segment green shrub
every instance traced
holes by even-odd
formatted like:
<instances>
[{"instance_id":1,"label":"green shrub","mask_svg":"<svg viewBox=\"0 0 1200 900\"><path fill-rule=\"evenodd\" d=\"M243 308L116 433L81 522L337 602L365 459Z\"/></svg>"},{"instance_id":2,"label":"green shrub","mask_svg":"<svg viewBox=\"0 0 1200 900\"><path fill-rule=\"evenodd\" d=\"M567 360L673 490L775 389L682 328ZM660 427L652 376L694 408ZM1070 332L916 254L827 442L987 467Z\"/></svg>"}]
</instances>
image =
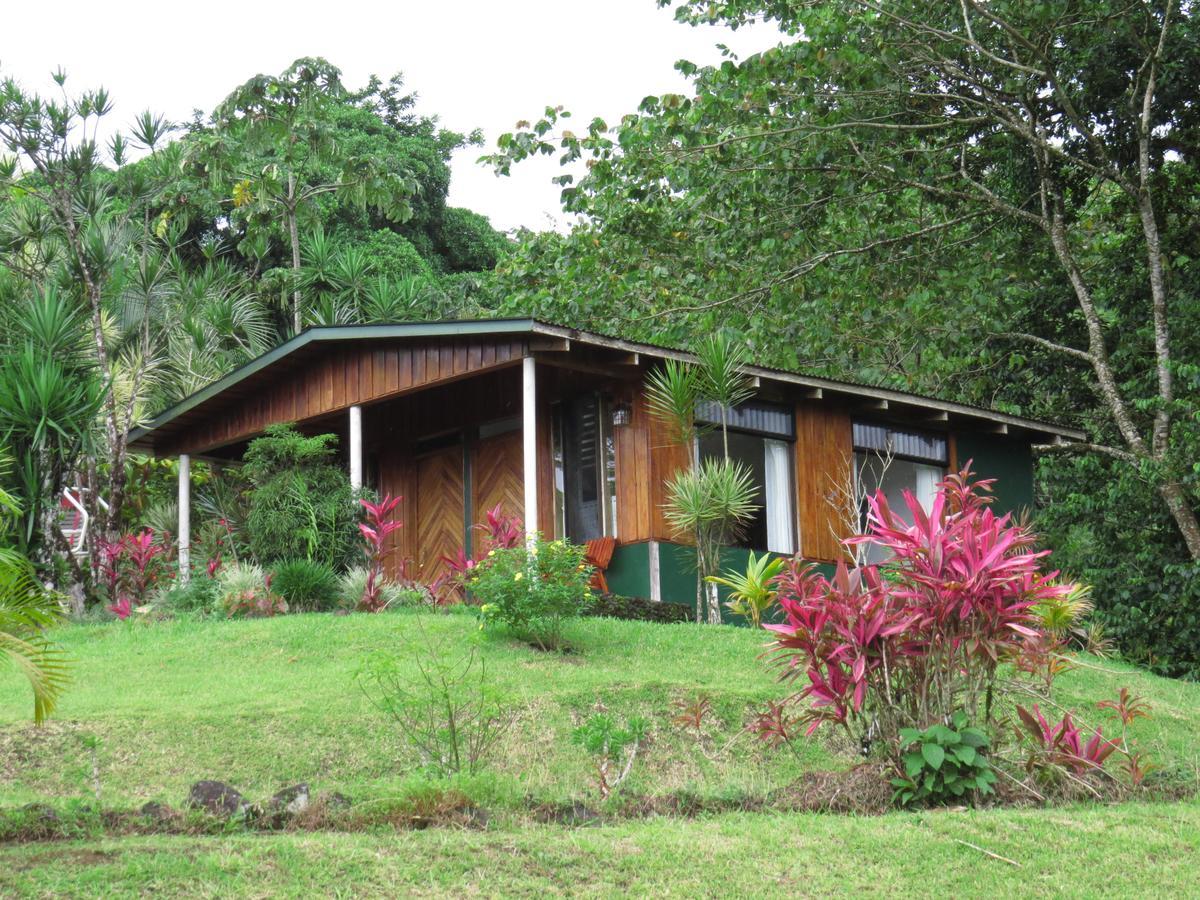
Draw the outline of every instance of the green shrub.
<instances>
[{"instance_id":1,"label":"green shrub","mask_svg":"<svg viewBox=\"0 0 1200 900\"><path fill-rule=\"evenodd\" d=\"M594 758L596 783L601 799L607 799L611 794L629 775L641 743L645 740L648 724L644 718L630 717L624 726L618 725L617 720L610 713L595 713L582 725L573 732L573 740Z\"/></svg>"},{"instance_id":2,"label":"green shrub","mask_svg":"<svg viewBox=\"0 0 1200 900\"><path fill-rule=\"evenodd\" d=\"M338 577L331 567L323 563L302 559L279 562L271 571L271 590L283 598L292 612L319 612L332 610L337 607L340 593Z\"/></svg>"},{"instance_id":3,"label":"green shrub","mask_svg":"<svg viewBox=\"0 0 1200 900\"><path fill-rule=\"evenodd\" d=\"M380 650L367 655L356 675L356 683L373 705L390 719L427 769L440 776L480 772L514 720L512 713L499 698L488 679L485 660L475 650L445 636L430 635L417 623L415 638L419 640L404 647L401 654Z\"/></svg>"},{"instance_id":4,"label":"green shrub","mask_svg":"<svg viewBox=\"0 0 1200 900\"><path fill-rule=\"evenodd\" d=\"M983 730L969 726L966 715L960 711L953 715L952 727L936 724L924 730L905 728L900 730L902 757L905 774L892 779L891 783L896 789L892 800L905 805L928 804L932 805L963 801L976 793L991 794L996 777L985 754L989 740Z\"/></svg>"},{"instance_id":5,"label":"green shrub","mask_svg":"<svg viewBox=\"0 0 1200 900\"><path fill-rule=\"evenodd\" d=\"M341 571L362 557L362 541L357 528L360 512L346 473L333 464L335 435L303 436L286 424L268 427L264 436L252 441L246 453L244 470L251 483L247 529L250 548L259 563L268 566L288 560L305 559L319 562Z\"/></svg>"},{"instance_id":6,"label":"green shrub","mask_svg":"<svg viewBox=\"0 0 1200 900\"><path fill-rule=\"evenodd\" d=\"M207 576L193 573L189 581L185 583L173 582L158 592L155 605L166 611L174 613L211 613L216 609L220 588L216 580Z\"/></svg>"},{"instance_id":7,"label":"green shrub","mask_svg":"<svg viewBox=\"0 0 1200 900\"><path fill-rule=\"evenodd\" d=\"M545 542L540 540L530 548L522 546L491 550L467 579L467 586L473 598L481 604L479 610L483 626L499 622L546 650L562 648L562 624L568 618L580 615L591 604L592 594L589 585L591 569L585 562L585 548L560 540Z\"/></svg>"},{"instance_id":8,"label":"green shrub","mask_svg":"<svg viewBox=\"0 0 1200 900\"><path fill-rule=\"evenodd\" d=\"M338 592L337 601L340 608L349 611L354 611L358 609L366 589L368 569L357 565L343 574L338 581ZM384 580L379 585L384 609L396 609L430 604L427 593L417 588L405 586L389 580Z\"/></svg>"},{"instance_id":9,"label":"green shrub","mask_svg":"<svg viewBox=\"0 0 1200 900\"><path fill-rule=\"evenodd\" d=\"M286 613L288 604L268 587L263 569L259 565L243 562L224 567L218 574L217 610L230 617L263 617Z\"/></svg>"},{"instance_id":10,"label":"green shrub","mask_svg":"<svg viewBox=\"0 0 1200 900\"><path fill-rule=\"evenodd\" d=\"M664 623L689 622L693 618L692 607L670 602L656 602L643 598L606 594L596 596L585 611L585 615L635 621Z\"/></svg>"}]
</instances>

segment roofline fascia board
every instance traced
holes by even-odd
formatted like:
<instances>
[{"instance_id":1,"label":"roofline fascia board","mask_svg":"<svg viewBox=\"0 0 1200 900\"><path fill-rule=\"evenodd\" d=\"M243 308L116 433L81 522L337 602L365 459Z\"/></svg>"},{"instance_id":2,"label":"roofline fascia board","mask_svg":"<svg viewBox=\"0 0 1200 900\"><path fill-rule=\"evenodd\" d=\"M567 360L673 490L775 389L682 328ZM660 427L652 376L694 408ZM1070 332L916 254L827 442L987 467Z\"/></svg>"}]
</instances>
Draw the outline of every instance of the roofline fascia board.
<instances>
[{"instance_id":1,"label":"roofline fascia board","mask_svg":"<svg viewBox=\"0 0 1200 900\"><path fill-rule=\"evenodd\" d=\"M1076 440L1086 440L1086 433L1076 429L959 403L924 397L899 391L811 376L807 376L751 365L746 367L746 373L761 379L803 387L815 392L816 398L820 398L827 392L934 411L940 414L952 415L1014 426L1029 431L1039 431ZM575 329L535 321L535 331L566 338L575 337L583 341L619 350L687 362L697 362L695 355L682 351L597 335Z\"/></svg>"},{"instance_id":2,"label":"roofline fascia board","mask_svg":"<svg viewBox=\"0 0 1200 900\"><path fill-rule=\"evenodd\" d=\"M524 334L533 331L534 319L472 320L457 322L434 322L391 325L374 325L320 326L307 329L279 346L248 362L160 413L146 425L130 432L128 440L131 444L242 380L311 343L373 338L384 339L408 337L443 337L472 334Z\"/></svg>"},{"instance_id":3,"label":"roofline fascia board","mask_svg":"<svg viewBox=\"0 0 1200 900\"><path fill-rule=\"evenodd\" d=\"M527 318L509 318L372 325L320 326L307 329L283 344L238 368L159 414L149 424L129 432L129 443L134 444L154 431L241 381L310 344L369 339L388 339L477 335L527 334L553 338L569 343L573 339L584 343L646 357L696 362L696 355L680 350L607 336ZM829 394L874 401L886 408L891 403L904 407L931 410L941 415L986 422L1077 440L1086 440L1086 434L1080 430L953 402L924 397L895 390L791 373L780 370L751 365L746 367L747 374L759 379L804 388L810 398L828 398Z\"/></svg>"}]
</instances>

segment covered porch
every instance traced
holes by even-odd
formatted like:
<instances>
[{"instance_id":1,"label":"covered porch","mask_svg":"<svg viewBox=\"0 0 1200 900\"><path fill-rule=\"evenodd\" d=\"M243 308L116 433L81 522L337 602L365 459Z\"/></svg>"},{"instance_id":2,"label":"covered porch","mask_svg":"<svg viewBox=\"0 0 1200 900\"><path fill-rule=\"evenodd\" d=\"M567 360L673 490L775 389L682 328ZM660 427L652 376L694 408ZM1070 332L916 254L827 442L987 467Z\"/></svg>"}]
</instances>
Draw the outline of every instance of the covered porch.
<instances>
[{"instance_id":1,"label":"covered porch","mask_svg":"<svg viewBox=\"0 0 1200 900\"><path fill-rule=\"evenodd\" d=\"M398 334L390 338L373 328L370 341L352 335L353 329L322 329L325 340L304 343L250 371L239 370L165 414L133 436L132 447L179 460L179 564L184 578L190 567L192 459L238 464L250 442L272 424L290 423L306 434L332 433L338 436L338 454L353 487L403 498L396 515L405 525L391 536L390 573L430 584L445 572L444 557L474 550L476 526L493 507L521 518L527 533L583 541L618 532L616 421L630 421L641 373L633 355L603 348L572 348L569 340L526 333L504 334L504 323L491 323L488 334Z\"/></svg>"}]
</instances>

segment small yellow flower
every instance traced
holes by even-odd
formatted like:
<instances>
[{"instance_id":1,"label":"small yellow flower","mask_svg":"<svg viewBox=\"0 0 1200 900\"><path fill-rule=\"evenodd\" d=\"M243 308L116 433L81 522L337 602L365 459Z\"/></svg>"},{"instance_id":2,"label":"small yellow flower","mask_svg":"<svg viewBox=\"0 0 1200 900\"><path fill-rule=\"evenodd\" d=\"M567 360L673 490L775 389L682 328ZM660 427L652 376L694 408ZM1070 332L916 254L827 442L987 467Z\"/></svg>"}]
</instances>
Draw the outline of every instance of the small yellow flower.
<instances>
[{"instance_id":1,"label":"small yellow flower","mask_svg":"<svg viewBox=\"0 0 1200 900\"><path fill-rule=\"evenodd\" d=\"M514 576L514 581L517 582L521 581L523 577L523 573L517 572Z\"/></svg>"},{"instance_id":2,"label":"small yellow flower","mask_svg":"<svg viewBox=\"0 0 1200 900\"><path fill-rule=\"evenodd\" d=\"M487 556L491 557L495 555L495 550L493 549L488 551Z\"/></svg>"}]
</instances>

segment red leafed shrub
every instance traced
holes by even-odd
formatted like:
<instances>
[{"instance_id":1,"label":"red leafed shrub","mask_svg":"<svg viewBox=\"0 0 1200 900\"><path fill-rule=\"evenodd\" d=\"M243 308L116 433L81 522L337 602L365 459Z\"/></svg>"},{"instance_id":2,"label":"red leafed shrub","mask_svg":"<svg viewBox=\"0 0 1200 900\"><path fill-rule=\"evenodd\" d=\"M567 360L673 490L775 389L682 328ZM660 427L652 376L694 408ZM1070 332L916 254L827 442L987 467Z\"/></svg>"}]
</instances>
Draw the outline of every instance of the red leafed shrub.
<instances>
[{"instance_id":1,"label":"red leafed shrub","mask_svg":"<svg viewBox=\"0 0 1200 900\"><path fill-rule=\"evenodd\" d=\"M1038 635L1031 605L1071 589L1039 571L1044 552L1034 551L1035 536L1028 527L990 509L990 481L974 481L968 467L942 482L928 515L911 493L905 492L907 517L892 510L882 492L869 499L868 534L847 543L873 543L887 552L887 563L851 569L840 563L832 580L802 562L793 561L776 580L785 622L763 626L775 633L774 658L786 679L803 679L800 697L809 699L808 734L827 721L843 726L866 751L879 741L893 757L899 753L899 730L949 722L956 711L964 711L972 723L990 723L998 665L1018 655L1023 639Z\"/></svg>"},{"instance_id":2,"label":"red leafed shrub","mask_svg":"<svg viewBox=\"0 0 1200 900\"><path fill-rule=\"evenodd\" d=\"M127 618L134 600L143 601L161 582L175 578L171 564L172 544L170 535L166 534L157 537L151 529L145 529L136 534L127 534L116 541L102 541L99 550L99 579L106 585L112 604L107 608L121 619Z\"/></svg>"},{"instance_id":3,"label":"red leafed shrub","mask_svg":"<svg viewBox=\"0 0 1200 900\"><path fill-rule=\"evenodd\" d=\"M359 529L367 543L370 562L364 593L358 604L359 611L378 612L384 609L387 604L383 597L384 561L389 552L386 543L390 534L402 527L402 522L390 518L403 498L387 495L378 503L372 503L366 500L359 500L366 513L367 521L359 524Z\"/></svg>"},{"instance_id":4,"label":"red leafed shrub","mask_svg":"<svg viewBox=\"0 0 1200 900\"><path fill-rule=\"evenodd\" d=\"M1051 725L1035 703L1031 711L1021 706L1016 709L1024 731L1018 730L1017 738L1031 745L1032 751L1028 759L1028 769L1045 772L1048 767L1059 766L1076 774L1084 774L1100 770L1109 756L1120 748L1117 743L1104 738L1101 728L1096 727L1085 743L1083 729L1076 725L1069 713L1065 713L1060 722Z\"/></svg>"}]
</instances>

